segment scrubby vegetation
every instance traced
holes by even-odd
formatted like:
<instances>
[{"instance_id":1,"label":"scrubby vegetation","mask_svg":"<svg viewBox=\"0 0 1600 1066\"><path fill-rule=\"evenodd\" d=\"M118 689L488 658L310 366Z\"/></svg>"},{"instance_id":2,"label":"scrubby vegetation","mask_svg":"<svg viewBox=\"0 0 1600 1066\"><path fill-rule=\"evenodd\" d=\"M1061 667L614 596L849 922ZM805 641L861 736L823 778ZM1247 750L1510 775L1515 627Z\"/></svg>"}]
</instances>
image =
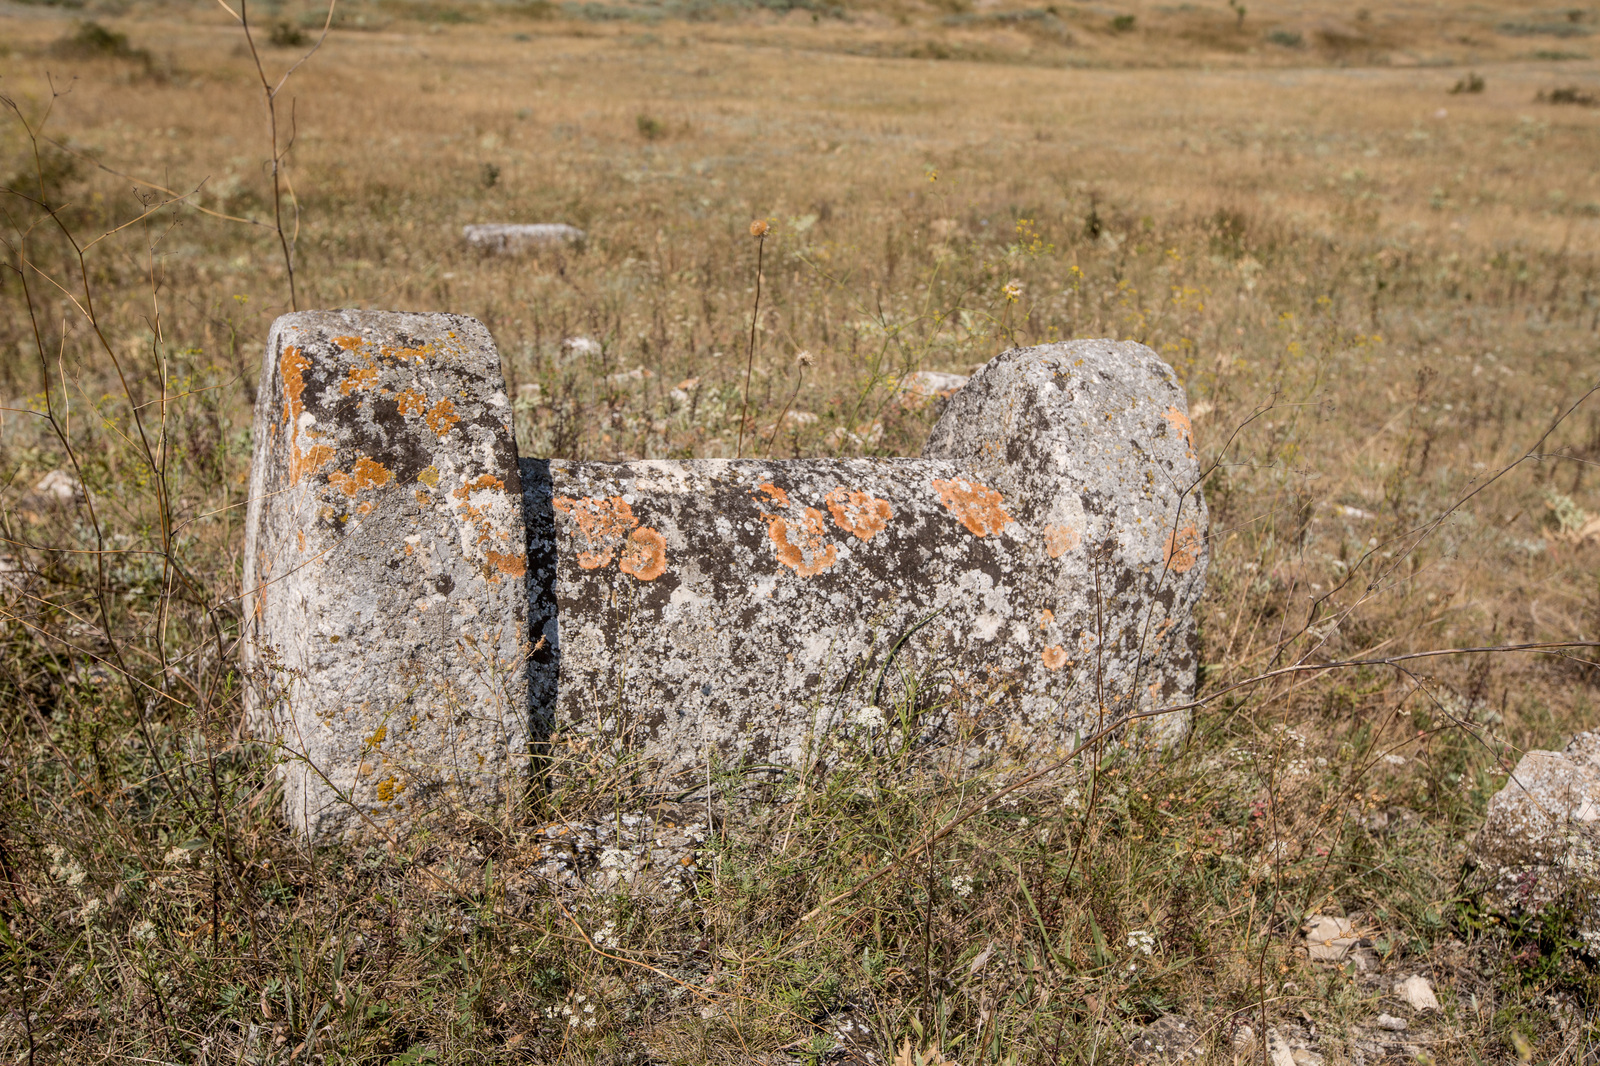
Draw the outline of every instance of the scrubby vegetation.
<instances>
[{"instance_id":1,"label":"scrubby vegetation","mask_svg":"<svg viewBox=\"0 0 1600 1066\"><path fill-rule=\"evenodd\" d=\"M1558 921L1507 925L1467 891L1470 834L1516 758L1597 722L1592 648L1402 658L1428 650L1593 641L1600 626L1600 406L1600 192L1593 170L1594 109L1534 104L1556 82L1592 93L1585 59L1504 64L1543 37L1581 46L1592 21L1534 11L1455 44L1379 8L1337 25L1257 4L1196 9L712 7L613 18L561 5L339 8L329 40L277 95L278 144L267 137L257 56L271 84L319 38L327 13L275 8L248 46L227 13L182 7L19 21L0 87L11 106L0 134L7 261L1 278L0 841L0 1042L11 1061L578 1062L839 1061L846 1023L886 1062L1117 1061L1144 1026L1172 1012L1194 1018L1215 1061L1262 1054L1265 1028L1297 1033L1330 1063L1353 1060L1396 975L1428 974L1445 1009L1412 1019L1408 1048L1434 1062L1580 1061L1597 1036L1594 963ZM602 794L544 795L512 821L354 849L303 849L279 827L269 751L241 730L236 665L241 525L258 352L294 281L299 306L453 310L481 317L502 348L525 454L591 458L730 456L737 447L755 262L750 220L769 220L751 409L761 451L778 457L914 453L937 411L897 387L918 369L965 373L1007 346L1083 336L1135 338L1163 353L1187 385L1213 519L1201 690L1192 737L1162 762L1130 760L1111 748L1030 782L910 766L888 737L838 740L856 772L778 785L783 802L747 815L737 772L653 815L705 835L684 893L649 895L548 877L545 826L622 815ZM588 231L584 244L507 260L468 252L459 226L478 221L567 221ZM1297 929L1312 912L1355 917L1380 964L1379 978L1306 960ZM1474 66L1337 69L1412 49Z\"/></svg>"}]
</instances>

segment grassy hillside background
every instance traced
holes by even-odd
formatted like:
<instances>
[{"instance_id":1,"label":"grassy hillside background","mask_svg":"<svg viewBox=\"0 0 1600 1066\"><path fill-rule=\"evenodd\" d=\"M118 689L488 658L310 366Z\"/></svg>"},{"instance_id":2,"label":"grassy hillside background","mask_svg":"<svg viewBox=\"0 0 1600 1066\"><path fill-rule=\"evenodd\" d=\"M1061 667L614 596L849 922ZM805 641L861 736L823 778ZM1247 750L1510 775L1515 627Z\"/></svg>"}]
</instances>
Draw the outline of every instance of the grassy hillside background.
<instances>
[{"instance_id":1,"label":"grassy hillside background","mask_svg":"<svg viewBox=\"0 0 1600 1066\"><path fill-rule=\"evenodd\" d=\"M740 4L341 2L326 41L276 95L278 194L264 91L318 40L327 9L249 6L255 51L228 10L196 3L0 6L0 147L7 267L0 275L0 598L0 914L4 921L0 1038L10 1061L545 1062L846 1061L836 1031L848 1020L885 1062L909 1040L928 1063L1126 1061L1142 1028L1169 1012L1195 1018L1211 1060L1259 1059L1266 1025L1334 1064L1363 1057L1395 976L1429 975L1445 1010L1413 1018L1400 1055L1434 1062L1589 1061L1600 989L1589 960L1560 923L1506 923L1471 894L1469 836L1520 751L1552 747L1597 721L1593 651L1464 655L1247 680L1281 666L1513 643L1594 640L1600 625L1600 406L1600 167L1600 8L1461 4ZM1006 347L1088 335L1138 339L1164 354L1187 385L1214 521L1201 694L1191 741L1159 764L1104 754L984 804L1006 780L911 764L893 736L840 741L853 774L785 783L788 804L738 818L739 775L655 818L683 837L694 875L679 896L578 885L550 874L548 825L620 817L598 748L593 788L540 799L515 823L445 827L405 843L307 852L280 831L267 749L241 732L234 658L249 419L261 346L273 316L297 306L461 311L485 321L503 353L525 454L590 458L731 456L738 434L759 219L770 220L752 393L762 455L913 455L939 410L899 391L919 369L967 373ZM513 259L469 252L459 227L479 221L568 222L588 231L584 244ZM1307 913L1350 915L1369 936L1380 971L1313 967L1297 937Z\"/></svg>"}]
</instances>

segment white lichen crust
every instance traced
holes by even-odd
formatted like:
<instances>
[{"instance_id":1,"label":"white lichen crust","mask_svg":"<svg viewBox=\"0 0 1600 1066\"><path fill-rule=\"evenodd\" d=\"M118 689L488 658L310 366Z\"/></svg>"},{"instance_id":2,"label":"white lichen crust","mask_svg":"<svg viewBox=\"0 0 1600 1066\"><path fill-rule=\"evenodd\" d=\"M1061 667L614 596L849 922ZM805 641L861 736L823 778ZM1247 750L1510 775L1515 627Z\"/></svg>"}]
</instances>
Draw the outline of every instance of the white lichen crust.
<instances>
[{"instance_id":1,"label":"white lichen crust","mask_svg":"<svg viewBox=\"0 0 1600 1066\"><path fill-rule=\"evenodd\" d=\"M257 405L243 579L248 720L256 735L279 746L287 820L308 837L380 836L414 826L427 814L503 811L518 798L528 774L527 609L522 495L509 406L493 341L479 321L456 315L344 311L296 313L278 318L269 337Z\"/></svg>"}]
</instances>

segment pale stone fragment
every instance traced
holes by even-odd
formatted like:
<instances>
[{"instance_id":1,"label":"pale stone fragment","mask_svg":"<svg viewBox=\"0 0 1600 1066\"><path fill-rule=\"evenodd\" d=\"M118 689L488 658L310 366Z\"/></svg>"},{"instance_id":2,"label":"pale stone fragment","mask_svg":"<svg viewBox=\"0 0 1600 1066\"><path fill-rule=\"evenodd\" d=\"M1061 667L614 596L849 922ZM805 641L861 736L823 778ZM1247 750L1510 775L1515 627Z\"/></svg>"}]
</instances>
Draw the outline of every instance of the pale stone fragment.
<instances>
[{"instance_id":1,"label":"pale stone fragment","mask_svg":"<svg viewBox=\"0 0 1600 1066\"><path fill-rule=\"evenodd\" d=\"M1297 1066L1293 1051L1288 1043L1276 1028L1268 1028L1268 1047L1272 1066Z\"/></svg>"},{"instance_id":2,"label":"pale stone fragment","mask_svg":"<svg viewBox=\"0 0 1600 1066\"><path fill-rule=\"evenodd\" d=\"M902 406L915 409L937 399L947 399L962 388L970 378L966 376L945 372L923 370L911 373L900 379L896 389L897 399Z\"/></svg>"},{"instance_id":3,"label":"pale stone fragment","mask_svg":"<svg viewBox=\"0 0 1600 1066\"><path fill-rule=\"evenodd\" d=\"M1538 914L1554 905L1573 905L1578 934L1593 948L1600 948L1600 733L1589 732L1577 734L1562 752L1530 751L1521 757L1505 786L1491 798L1473 852L1477 864L1472 880L1489 909L1510 915Z\"/></svg>"},{"instance_id":4,"label":"pale stone fragment","mask_svg":"<svg viewBox=\"0 0 1600 1066\"><path fill-rule=\"evenodd\" d=\"M1352 922L1344 918L1321 915L1307 916L1303 928L1305 940L1311 962L1337 963L1343 961L1361 939Z\"/></svg>"},{"instance_id":5,"label":"pale stone fragment","mask_svg":"<svg viewBox=\"0 0 1600 1066\"><path fill-rule=\"evenodd\" d=\"M1401 981L1395 983L1394 990L1396 997L1403 1000L1414 1010L1420 1012L1441 1010L1430 980L1420 975L1412 975Z\"/></svg>"},{"instance_id":6,"label":"pale stone fragment","mask_svg":"<svg viewBox=\"0 0 1600 1066\"><path fill-rule=\"evenodd\" d=\"M465 810L482 815L505 809L525 787L529 751L525 653L527 607L521 490L508 402L494 345L480 322L463 316L344 311L295 313L277 319L268 342L254 426L254 456L245 536L243 661L249 681L247 711L255 734L279 745L287 820L310 837L382 834L409 827L431 812Z\"/></svg>"}]
</instances>

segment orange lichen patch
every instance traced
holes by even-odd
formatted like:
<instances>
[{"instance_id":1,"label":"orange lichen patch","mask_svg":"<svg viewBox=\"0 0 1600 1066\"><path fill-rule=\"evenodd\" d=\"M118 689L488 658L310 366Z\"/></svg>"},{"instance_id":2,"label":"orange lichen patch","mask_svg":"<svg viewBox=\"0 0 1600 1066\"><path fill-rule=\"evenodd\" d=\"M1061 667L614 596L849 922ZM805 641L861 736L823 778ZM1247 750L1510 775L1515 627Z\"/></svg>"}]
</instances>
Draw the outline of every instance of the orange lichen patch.
<instances>
[{"instance_id":1,"label":"orange lichen patch","mask_svg":"<svg viewBox=\"0 0 1600 1066\"><path fill-rule=\"evenodd\" d=\"M770 483L765 483L759 486L758 492L764 494L779 507L789 507L791 503L786 491Z\"/></svg>"},{"instance_id":2,"label":"orange lichen patch","mask_svg":"<svg viewBox=\"0 0 1600 1066\"><path fill-rule=\"evenodd\" d=\"M630 575L641 581L653 581L665 572L667 564L665 539L661 533L650 527L640 527L630 533L622 553L619 567L622 572Z\"/></svg>"},{"instance_id":3,"label":"orange lichen patch","mask_svg":"<svg viewBox=\"0 0 1600 1066\"><path fill-rule=\"evenodd\" d=\"M317 444L304 451L300 449L298 422L303 413L304 371L310 364L310 360L297 347L289 346L283 352L280 363L280 372L284 385L284 430L289 440L289 476L292 484L297 484L308 474L318 471L335 457L334 449L328 445ZM318 434L308 430L306 436L314 438Z\"/></svg>"},{"instance_id":4,"label":"orange lichen patch","mask_svg":"<svg viewBox=\"0 0 1600 1066\"><path fill-rule=\"evenodd\" d=\"M305 475L316 472L333 460L336 452L332 446L321 444L314 445L304 452L300 450L297 440L291 440L290 477L292 483L298 484Z\"/></svg>"},{"instance_id":5,"label":"orange lichen patch","mask_svg":"<svg viewBox=\"0 0 1600 1066\"><path fill-rule=\"evenodd\" d=\"M1054 615L1051 609L1046 609L1040 612L1039 621L1039 629L1046 629L1054 620Z\"/></svg>"},{"instance_id":6,"label":"orange lichen patch","mask_svg":"<svg viewBox=\"0 0 1600 1066\"><path fill-rule=\"evenodd\" d=\"M827 493L825 502L837 526L842 530L865 542L877 533L883 531L894 515L888 502L863 491L849 491L841 486Z\"/></svg>"},{"instance_id":7,"label":"orange lichen patch","mask_svg":"<svg viewBox=\"0 0 1600 1066\"><path fill-rule=\"evenodd\" d=\"M436 347L431 342L415 348L396 348L389 346L381 346L380 355L384 358L403 362L410 359L421 360L436 353Z\"/></svg>"},{"instance_id":8,"label":"orange lichen patch","mask_svg":"<svg viewBox=\"0 0 1600 1066\"><path fill-rule=\"evenodd\" d=\"M801 577L813 576L834 565L837 560L837 546L824 541L825 528L822 513L814 508L806 508L805 516L791 524L783 516L766 516L769 522L769 537L775 546L775 554L779 562L792 568ZM792 531L795 540L789 539Z\"/></svg>"},{"instance_id":9,"label":"orange lichen patch","mask_svg":"<svg viewBox=\"0 0 1600 1066\"><path fill-rule=\"evenodd\" d=\"M376 384L380 372L377 366L371 365L363 367L353 367L347 375L340 387L341 394L347 396L356 391L363 391L371 388Z\"/></svg>"},{"instance_id":10,"label":"orange lichen patch","mask_svg":"<svg viewBox=\"0 0 1600 1066\"><path fill-rule=\"evenodd\" d=\"M1058 670L1067 663L1067 652L1060 646L1053 645L1045 648L1041 653L1041 661L1046 668L1053 671Z\"/></svg>"},{"instance_id":11,"label":"orange lichen patch","mask_svg":"<svg viewBox=\"0 0 1600 1066\"><path fill-rule=\"evenodd\" d=\"M1059 558L1067 552L1079 546L1081 542L1081 535L1077 530L1069 526L1047 525L1044 530L1047 554L1053 559Z\"/></svg>"},{"instance_id":12,"label":"orange lichen patch","mask_svg":"<svg viewBox=\"0 0 1600 1066\"><path fill-rule=\"evenodd\" d=\"M303 530L297 529L296 534L299 551L303 553L306 549L306 544Z\"/></svg>"},{"instance_id":13,"label":"orange lichen patch","mask_svg":"<svg viewBox=\"0 0 1600 1066\"><path fill-rule=\"evenodd\" d=\"M405 783L399 780L395 775L391 774L378 784L376 788L376 793L379 800L385 803L392 803L405 788Z\"/></svg>"},{"instance_id":14,"label":"orange lichen patch","mask_svg":"<svg viewBox=\"0 0 1600 1066\"><path fill-rule=\"evenodd\" d=\"M1202 549L1202 542L1194 523L1189 523L1169 535L1166 547L1165 562L1169 570L1178 573L1185 573L1195 565Z\"/></svg>"},{"instance_id":15,"label":"orange lichen patch","mask_svg":"<svg viewBox=\"0 0 1600 1066\"><path fill-rule=\"evenodd\" d=\"M358 336L342 336L332 338L334 344L347 351L356 349L367 343L364 339Z\"/></svg>"},{"instance_id":16,"label":"orange lichen patch","mask_svg":"<svg viewBox=\"0 0 1600 1066\"><path fill-rule=\"evenodd\" d=\"M310 360L296 347L290 346L283 351L280 363L280 372L284 383L285 407L284 421L287 429L292 432L299 417L303 411L304 371L310 364Z\"/></svg>"},{"instance_id":17,"label":"orange lichen patch","mask_svg":"<svg viewBox=\"0 0 1600 1066\"><path fill-rule=\"evenodd\" d=\"M449 432L452 426L460 421L460 417L456 415L453 403L450 399L446 398L437 402L425 415L425 420L430 429L435 432L437 436L441 438Z\"/></svg>"},{"instance_id":18,"label":"orange lichen patch","mask_svg":"<svg viewBox=\"0 0 1600 1066\"><path fill-rule=\"evenodd\" d=\"M426 396L419 390L412 388L408 388L396 393L396 401L399 412L403 415L422 414L426 408Z\"/></svg>"},{"instance_id":19,"label":"orange lichen patch","mask_svg":"<svg viewBox=\"0 0 1600 1066\"><path fill-rule=\"evenodd\" d=\"M471 481L465 483L452 492L452 496L458 499L465 500L473 492L485 489L493 489L504 490L504 481L491 474L484 474ZM435 471L435 484L437 480L437 472Z\"/></svg>"},{"instance_id":20,"label":"orange lichen patch","mask_svg":"<svg viewBox=\"0 0 1600 1066\"><path fill-rule=\"evenodd\" d=\"M1164 416L1183 439L1189 454L1193 456L1193 436L1191 419L1175 405L1169 407Z\"/></svg>"},{"instance_id":21,"label":"orange lichen patch","mask_svg":"<svg viewBox=\"0 0 1600 1066\"><path fill-rule=\"evenodd\" d=\"M970 532L979 537L998 533L1012 520L1002 507L1003 499L1000 494L970 480L958 478L954 479L934 479L931 483L943 504Z\"/></svg>"},{"instance_id":22,"label":"orange lichen patch","mask_svg":"<svg viewBox=\"0 0 1600 1066\"><path fill-rule=\"evenodd\" d=\"M578 556L579 566L584 569L597 569L610 563L616 550L626 535L639 525L630 505L619 496L610 498L587 497L576 500L565 497L556 497L553 502L554 509L570 516L577 525L583 544Z\"/></svg>"},{"instance_id":23,"label":"orange lichen patch","mask_svg":"<svg viewBox=\"0 0 1600 1066\"><path fill-rule=\"evenodd\" d=\"M514 577L523 577L526 573L526 560L524 555L520 553L503 553L490 549L486 554L487 562L502 574Z\"/></svg>"},{"instance_id":24,"label":"orange lichen patch","mask_svg":"<svg viewBox=\"0 0 1600 1066\"><path fill-rule=\"evenodd\" d=\"M393 479L392 472L382 465L367 457L358 459L349 473L337 471L329 475L328 481L347 495L353 497L361 490L381 487Z\"/></svg>"}]
</instances>

